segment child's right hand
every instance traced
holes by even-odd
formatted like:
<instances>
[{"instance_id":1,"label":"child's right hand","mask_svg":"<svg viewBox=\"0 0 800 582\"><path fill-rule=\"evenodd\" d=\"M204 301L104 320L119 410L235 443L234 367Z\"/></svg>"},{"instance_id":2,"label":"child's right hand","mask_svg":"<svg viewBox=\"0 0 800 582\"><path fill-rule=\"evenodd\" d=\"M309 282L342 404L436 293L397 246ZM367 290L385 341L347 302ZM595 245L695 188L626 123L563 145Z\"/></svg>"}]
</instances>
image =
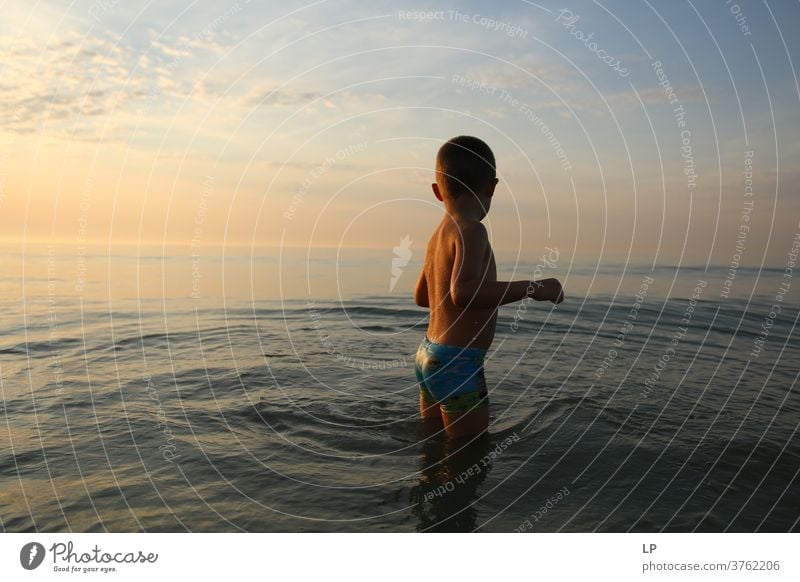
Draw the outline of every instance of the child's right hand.
<instances>
[{"instance_id":1,"label":"child's right hand","mask_svg":"<svg viewBox=\"0 0 800 582\"><path fill-rule=\"evenodd\" d=\"M561 284L556 278L550 278L532 282L534 290L532 294L528 294L535 300L540 301L551 301L555 304L561 303L564 299L564 292Z\"/></svg>"}]
</instances>

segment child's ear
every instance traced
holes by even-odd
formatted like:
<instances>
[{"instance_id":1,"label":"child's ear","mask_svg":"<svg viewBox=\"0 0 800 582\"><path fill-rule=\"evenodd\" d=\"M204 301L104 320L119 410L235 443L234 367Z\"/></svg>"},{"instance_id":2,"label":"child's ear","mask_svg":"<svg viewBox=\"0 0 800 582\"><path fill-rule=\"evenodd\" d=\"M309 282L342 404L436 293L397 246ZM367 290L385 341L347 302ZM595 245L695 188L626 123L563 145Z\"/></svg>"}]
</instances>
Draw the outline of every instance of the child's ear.
<instances>
[{"instance_id":1,"label":"child's ear","mask_svg":"<svg viewBox=\"0 0 800 582\"><path fill-rule=\"evenodd\" d=\"M433 183L431 184L433 192L435 196L439 201L443 201L443 198L438 185L437 183Z\"/></svg>"},{"instance_id":2,"label":"child's ear","mask_svg":"<svg viewBox=\"0 0 800 582\"><path fill-rule=\"evenodd\" d=\"M499 182L499 178L494 178L487 188L486 195L488 197L492 197L494 193L496 187Z\"/></svg>"}]
</instances>

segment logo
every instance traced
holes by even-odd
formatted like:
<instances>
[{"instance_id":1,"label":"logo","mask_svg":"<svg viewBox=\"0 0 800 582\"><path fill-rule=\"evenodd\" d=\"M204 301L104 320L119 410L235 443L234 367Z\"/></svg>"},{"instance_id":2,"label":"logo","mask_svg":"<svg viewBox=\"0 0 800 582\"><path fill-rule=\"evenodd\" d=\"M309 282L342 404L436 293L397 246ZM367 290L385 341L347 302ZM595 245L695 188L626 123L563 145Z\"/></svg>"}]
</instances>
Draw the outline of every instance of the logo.
<instances>
[{"instance_id":1,"label":"logo","mask_svg":"<svg viewBox=\"0 0 800 582\"><path fill-rule=\"evenodd\" d=\"M23 546L20 552L20 562L23 568L27 570L32 570L37 568L43 561L45 557L45 549L42 544L35 542L30 542Z\"/></svg>"},{"instance_id":2,"label":"logo","mask_svg":"<svg viewBox=\"0 0 800 582\"><path fill-rule=\"evenodd\" d=\"M394 255L391 264L391 272L392 276L390 282L390 293L392 292L402 273L402 269L409 263L412 255L410 248L412 242L409 235L404 235L400 241L399 246L393 247Z\"/></svg>"}]
</instances>

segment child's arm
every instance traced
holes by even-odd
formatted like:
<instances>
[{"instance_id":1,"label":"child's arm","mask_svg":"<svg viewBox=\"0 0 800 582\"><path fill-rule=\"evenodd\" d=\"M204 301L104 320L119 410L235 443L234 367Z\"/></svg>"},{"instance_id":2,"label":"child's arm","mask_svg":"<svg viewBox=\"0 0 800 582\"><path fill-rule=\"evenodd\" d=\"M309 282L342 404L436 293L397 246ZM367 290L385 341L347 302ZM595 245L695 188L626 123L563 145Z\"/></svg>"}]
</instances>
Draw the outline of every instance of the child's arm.
<instances>
[{"instance_id":1,"label":"child's arm","mask_svg":"<svg viewBox=\"0 0 800 582\"><path fill-rule=\"evenodd\" d=\"M563 302L563 291L559 282L555 279L547 279L539 281L518 281L510 282L486 280L486 274L483 269L483 258L489 246L488 236L485 227L480 223L474 223L463 227L461 240L457 240L450 292L453 303L462 308L492 308L528 297L538 300L549 300L555 303Z\"/></svg>"},{"instance_id":2,"label":"child's arm","mask_svg":"<svg viewBox=\"0 0 800 582\"><path fill-rule=\"evenodd\" d=\"M430 307L429 302L427 282L424 270L423 269L418 280L414 293L414 298L415 304L421 307Z\"/></svg>"}]
</instances>

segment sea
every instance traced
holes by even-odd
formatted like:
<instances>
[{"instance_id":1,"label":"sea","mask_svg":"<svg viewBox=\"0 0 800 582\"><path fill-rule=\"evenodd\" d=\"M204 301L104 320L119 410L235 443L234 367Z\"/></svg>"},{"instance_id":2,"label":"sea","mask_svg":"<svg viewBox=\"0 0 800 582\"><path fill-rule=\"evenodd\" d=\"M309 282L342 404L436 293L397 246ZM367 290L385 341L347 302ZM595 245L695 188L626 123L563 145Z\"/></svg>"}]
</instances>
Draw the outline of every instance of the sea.
<instances>
[{"instance_id":1,"label":"sea","mask_svg":"<svg viewBox=\"0 0 800 582\"><path fill-rule=\"evenodd\" d=\"M419 419L413 357L426 329L426 313L411 298L422 257L402 257L391 249L215 249L34 243L0 249L0 528L6 532L438 532L784 532L800 530L800 422L798 305L800 282L791 267L608 262L544 261L497 256L500 277L555 276L564 284L566 299L561 305L528 301L502 307L486 365L491 415L489 433L455 442Z\"/></svg>"}]
</instances>

